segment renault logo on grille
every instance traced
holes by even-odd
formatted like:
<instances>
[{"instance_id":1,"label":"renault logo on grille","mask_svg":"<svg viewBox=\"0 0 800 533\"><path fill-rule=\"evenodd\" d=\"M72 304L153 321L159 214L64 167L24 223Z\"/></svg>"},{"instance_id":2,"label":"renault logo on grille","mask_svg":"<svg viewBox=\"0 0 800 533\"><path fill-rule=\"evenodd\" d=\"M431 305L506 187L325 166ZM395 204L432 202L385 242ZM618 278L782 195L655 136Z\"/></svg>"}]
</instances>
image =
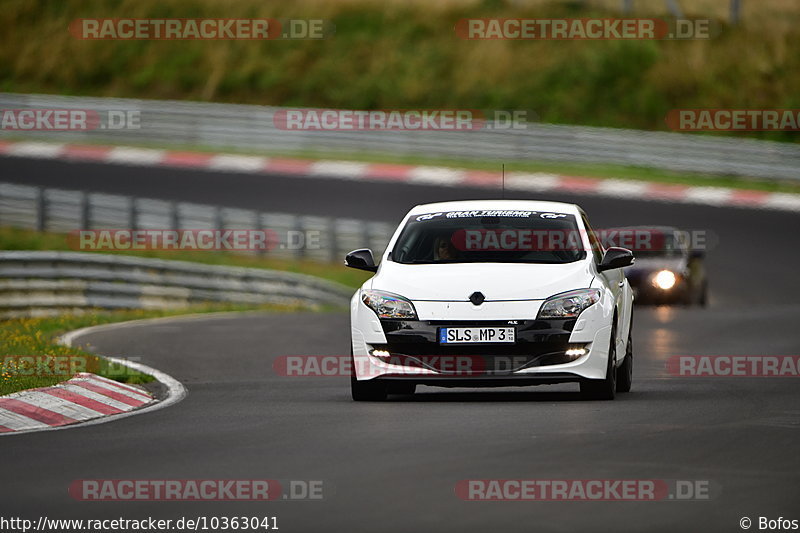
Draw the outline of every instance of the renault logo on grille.
<instances>
[{"instance_id":1,"label":"renault logo on grille","mask_svg":"<svg viewBox=\"0 0 800 533\"><path fill-rule=\"evenodd\" d=\"M480 292L476 291L470 295L469 299L474 305L478 306L482 304L485 300L485 296Z\"/></svg>"}]
</instances>

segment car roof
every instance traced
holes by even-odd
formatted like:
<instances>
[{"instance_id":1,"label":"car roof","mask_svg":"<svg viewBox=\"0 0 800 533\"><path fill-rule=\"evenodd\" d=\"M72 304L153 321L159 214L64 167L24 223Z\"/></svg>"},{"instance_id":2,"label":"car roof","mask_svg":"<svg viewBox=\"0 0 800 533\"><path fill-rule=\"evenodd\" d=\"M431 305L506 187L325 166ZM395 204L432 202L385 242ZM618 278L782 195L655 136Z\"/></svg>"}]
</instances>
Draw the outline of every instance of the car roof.
<instances>
[{"instance_id":1,"label":"car roof","mask_svg":"<svg viewBox=\"0 0 800 533\"><path fill-rule=\"evenodd\" d=\"M568 203L530 200L509 200L487 199L485 200L475 200L455 201L421 204L414 207L408 214L413 215L429 213L436 211L457 211L482 209L491 210L525 210L530 211L563 213L579 216L581 212L577 205Z\"/></svg>"},{"instance_id":2,"label":"car roof","mask_svg":"<svg viewBox=\"0 0 800 533\"><path fill-rule=\"evenodd\" d=\"M676 227L660 225L640 225L638 226L619 226L603 228L602 229L607 231L614 230L643 230L660 231L664 233L674 233L680 231Z\"/></svg>"}]
</instances>

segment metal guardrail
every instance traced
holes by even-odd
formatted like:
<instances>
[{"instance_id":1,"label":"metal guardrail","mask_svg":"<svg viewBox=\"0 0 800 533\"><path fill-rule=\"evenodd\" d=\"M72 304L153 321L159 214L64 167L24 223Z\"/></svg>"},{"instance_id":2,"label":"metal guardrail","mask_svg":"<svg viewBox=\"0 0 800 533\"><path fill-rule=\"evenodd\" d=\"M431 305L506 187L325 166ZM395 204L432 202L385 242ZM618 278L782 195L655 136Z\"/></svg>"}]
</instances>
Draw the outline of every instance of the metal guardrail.
<instances>
[{"instance_id":1,"label":"metal guardrail","mask_svg":"<svg viewBox=\"0 0 800 533\"><path fill-rule=\"evenodd\" d=\"M47 313L87 308L157 308L180 307L199 302L223 302L247 304L278 303L310 305L347 303L352 292L349 288L310 276L262 269L206 265L187 262L81 252L51 252L1 251L0 256L0 317ZM261 254L268 257L340 262L349 250L370 246L381 254L391 237L392 226L381 222L260 212L207 205L0 183L0 225L60 233L89 229L117 229L256 230L269 229L279 235L291 233L305 236L306 242L303 246L277 246L268 250L236 251L243 254ZM307 245L312 235L314 246Z\"/></svg>"},{"instance_id":2,"label":"metal guardrail","mask_svg":"<svg viewBox=\"0 0 800 533\"><path fill-rule=\"evenodd\" d=\"M272 119L281 108L261 106L170 101L77 97L0 93L0 109L78 109L139 111L141 129L100 130L63 132L27 132L26 137L52 140L158 144L293 152L305 150L319 150L327 152L428 156L505 161L535 160L633 165L671 170L800 180L800 146L796 144L703 135L544 124L530 124L524 129L487 129L459 132L425 131L288 131L277 128ZM0 135L20 135L20 132L0 131Z\"/></svg>"},{"instance_id":3,"label":"metal guardrail","mask_svg":"<svg viewBox=\"0 0 800 533\"><path fill-rule=\"evenodd\" d=\"M311 276L263 269L205 265L187 262L125 256L68 252L0 251L0 317L41 314L90 308L174 308L202 302L221 302L245 304L277 303L316 306L327 304L345 305L352 294L352 289Z\"/></svg>"},{"instance_id":4,"label":"metal guardrail","mask_svg":"<svg viewBox=\"0 0 800 533\"><path fill-rule=\"evenodd\" d=\"M281 244L270 249L236 253L260 254L269 257L303 259L324 262L341 262L345 254L354 249L368 247L379 254L384 251L394 229L389 223L362 220L263 212L182 202L171 202L162 200L21 185L0 182L0 226L11 226L51 232L66 233L76 230L115 229L163 230L167 229L204 230L269 230L282 237L290 235L298 236L291 242L284 237Z\"/></svg>"}]
</instances>

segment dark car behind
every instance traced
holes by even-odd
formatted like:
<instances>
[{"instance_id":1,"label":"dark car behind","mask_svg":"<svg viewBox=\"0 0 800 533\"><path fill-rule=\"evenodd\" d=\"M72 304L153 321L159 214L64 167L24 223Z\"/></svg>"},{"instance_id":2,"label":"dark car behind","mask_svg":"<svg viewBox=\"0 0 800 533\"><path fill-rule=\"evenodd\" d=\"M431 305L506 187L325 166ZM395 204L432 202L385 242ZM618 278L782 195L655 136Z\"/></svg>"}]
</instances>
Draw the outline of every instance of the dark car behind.
<instances>
[{"instance_id":1,"label":"dark car behind","mask_svg":"<svg viewBox=\"0 0 800 533\"><path fill-rule=\"evenodd\" d=\"M634 291L636 304L677 304L706 306L708 299L708 281L704 262L705 252L697 246L693 247L688 233L677 228L666 226L637 226L633 227L609 228L597 232L606 246L624 246L633 249L636 263L625 269L625 274Z\"/></svg>"}]
</instances>

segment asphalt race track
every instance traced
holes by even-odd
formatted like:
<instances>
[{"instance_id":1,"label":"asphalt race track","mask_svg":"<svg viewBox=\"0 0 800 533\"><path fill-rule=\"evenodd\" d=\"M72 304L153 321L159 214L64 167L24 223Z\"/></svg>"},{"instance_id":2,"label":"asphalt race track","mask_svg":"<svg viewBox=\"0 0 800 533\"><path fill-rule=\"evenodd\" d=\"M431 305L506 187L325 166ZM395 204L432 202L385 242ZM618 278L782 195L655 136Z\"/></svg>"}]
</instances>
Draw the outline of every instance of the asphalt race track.
<instances>
[{"instance_id":1,"label":"asphalt race track","mask_svg":"<svg viewBox=\"0 0 800 533\"><path fill-rule=\"evenodd\" d=\"M739 521L743 516L800 519L800 456L797 452L800 404L795 378L680 378L667 375L664 362L672 355L795 355L800 353L797 288L797 214L563 195L541 194L536 198L578 202L596 227L642 224L666 224L712 232L717 243L706 259L712 291L709 308L636 308L634 390L612 402L581 402L575 385L475 391L420 388L415 396L397 396L387 403L352 403L347 378L300 378L276 376L271 363L280 355L340 355L348 352L348 317L342 313L287 315L251 314L154 323L99 332L78 339L102 354L133 357L170 374L188 386L189 397L173 407L97 426L1 438L0 514L33 517L128 518L198 516L276 516L282 531L642 531L741 531ZM439 200L487 197L487 190L276 176L261 176L0 158L3 181L303 213L312 213L397 222L413 204ZM323 480L324 500L220 503L172 502L77 502L67 494L69 484L78 479L203 479ZM711 500L640 502L463 502L454 493L456 482L467 479L530 479L669 479L709 481Z\"/></svg>"}]
</instances>

